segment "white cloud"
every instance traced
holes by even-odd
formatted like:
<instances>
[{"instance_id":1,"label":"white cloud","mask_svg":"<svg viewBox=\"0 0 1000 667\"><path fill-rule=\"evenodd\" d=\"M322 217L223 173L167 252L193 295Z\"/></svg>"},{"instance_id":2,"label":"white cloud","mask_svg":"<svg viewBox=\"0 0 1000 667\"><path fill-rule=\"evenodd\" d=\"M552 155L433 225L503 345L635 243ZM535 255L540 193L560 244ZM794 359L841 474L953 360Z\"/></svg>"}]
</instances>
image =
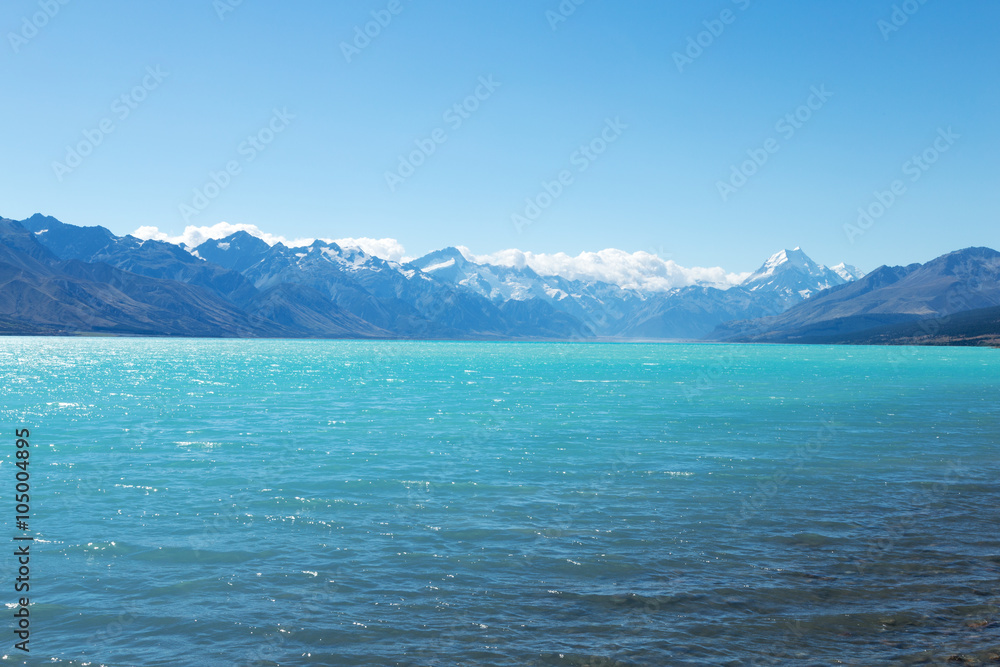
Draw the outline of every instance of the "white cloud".
<instances>
[{"instance_id":1,"label":"white cloud","mask_svg":"<svg viewBox=\"0 0 1000 667\"><path fill-rule=\"evenodd\" d=\"M406 262L413 258L406 256L404 245L395 239L389 238L375 239L363 237L359 238L345 238L332 241L342 247L349 247L358 248L368 254L385 260L397 262Z\"/></svg>"},{"instance_id":2,"label":"white cloud","mask_svg":"<svg viewBox=\"0 0 1000 667\"><path fill-rule=\"evenodd\" d=\"M686 268L671 260L664 260L653 254L641 251L632 253L616 249L607 249L596 252L585 252L575 257L562 253L551 254L526 252L514 248L486 255L473 255L467 248L461 247L460 251L471 261L521 268L527 266L541 275L557 275L572 280L598 280L618 285L624 288L637 289L645 291L665 291L695 284L707 284L722 288L734 286L743 281L749 274L732 274L719 267L707 268L698 267Z\"/></svg>"},{"instance_id":3,"label":"white cloud","mask_svg":"<svg viewBox=\"0 0 1000 667\"><path fill-rule=\"evenodd\" d=\"M271 234L262 231L256 225L236 224L221 222L211 226L205 226L199 227L191 225L187 226L181 235L172 237L153 226L146 226L140 227L131 235L144 240L154 240L163 241L194 248L208 240L225 238L239 231L243 231L264 241L270 245L280 242L290 247L297 247L311 244L315 239L296 239L290 241L284 237Z\"/></svg>"},{"instance_id":4,"label":"white cloud","mask_svg":"<svg viewBox=\"0 0 1000 667\"><path fill-rule=\"evenodd\" d=\"M221 222L211 226L187 226L181 235L171 236L154 226L142 226L131 234L139 239L163 241L193 249L208 240L222 239L242 230L272 246L279 242L289 247L299 247L311 245L317 239L305 238L290 240L283 236L271 234L260 230L256 225L238 224ZM318 239L328 243L335 243L343 247L351 247L360 249L366 253L386 260L400 262L409 260L405 253L405 248L395 239L390 238L376 239L361 237L362 238Z\"/></svg>"},{"instance_id":5,"label":"white cloud","mask_svg":"<svg viewBox=\"0 0 1000 667\"><path fill-rule=\"evenodd\" d=\"M705 268L685 268L670 260L664 260L653 254L645 252L630 253L616 249L607 249L596 252L585 252L573 257L564 253L548 254L509 249L485 255L476 255L463 245L457 247L469 261L521 268L529 267L541 275L558 275L571 280L599 280L626 288L647 291L664 291L695 284L706 284L722 288L727 288L740 283L751 274L732 274L719 267ZM272 245L279 242L290 247L300 247L312 244L315 239L307 238L289 240L284 237L264 232L254 225L221 222L211 226L187 226L181 235L172 237L153 226L140 227L132 234L138 238L170 242L192 249L208 240L224 238L238 231L244 231ZM346 247L358 248L366 253L389 261L404 262L411 260L406 254L404 246L395 238L359 238L319 239Z\"/></svg>"}]
</instances>

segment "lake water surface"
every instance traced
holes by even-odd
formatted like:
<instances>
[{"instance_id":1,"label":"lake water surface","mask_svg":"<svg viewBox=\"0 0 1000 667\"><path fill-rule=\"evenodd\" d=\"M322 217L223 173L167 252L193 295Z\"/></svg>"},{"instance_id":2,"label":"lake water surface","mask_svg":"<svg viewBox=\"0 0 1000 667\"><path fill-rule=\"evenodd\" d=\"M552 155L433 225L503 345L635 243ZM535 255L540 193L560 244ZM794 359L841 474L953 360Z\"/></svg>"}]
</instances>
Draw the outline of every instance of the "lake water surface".
<instances>
[{"instance_id":1,"label":"lake water surface","mask_svg":"<svg viewBox=\"0 0 1000 667\"><path fill-rule=\"evenodd\" d=\"M685 345L0 338L1 404L5 438L0 474L5 540L22 533L14 527L15 427L31 430L31 663L72 665L766 665L987 664L1000 650L1000 350L972 349ZM11 607L16 566L11 547L0 564L6 603ZM4 661L23 662L11 630L4 630Z\"/></svg>"}]
</instances>

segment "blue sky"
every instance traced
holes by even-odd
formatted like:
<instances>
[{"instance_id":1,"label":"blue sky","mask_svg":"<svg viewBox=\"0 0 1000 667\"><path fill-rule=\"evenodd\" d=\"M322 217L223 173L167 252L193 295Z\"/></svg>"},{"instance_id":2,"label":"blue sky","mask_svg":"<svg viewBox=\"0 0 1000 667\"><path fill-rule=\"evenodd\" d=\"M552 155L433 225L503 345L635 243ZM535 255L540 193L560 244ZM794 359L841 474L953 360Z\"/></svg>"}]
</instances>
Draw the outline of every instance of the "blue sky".
<instances>
[{"instance_id":1,"label":"blue sky","mask_svg":"<svg viewBox=\"0 0 1000 667\"><path fill-rule=\"evenodd\" d=\"M4 91L0 214L18 219L40 211L74 224L102 224L120 235L148 225L176 235L188 224L243 223L292 237L393 237L415 256L450 244L482 254L513 247L538 253L595 251L607 248L652 252L686 266L722 266L731 271L751 271L776 249L800 245L820 263L849 262L869 271L879 265L922 261L971 244L1000 247L998 174L1000 99L999 5L965 0L851 3L742 0L684 1L534 0L493 2L188 0L168 3L145 0L7 0L0 10L0 90Z\"/></svg>"}]
</instances>

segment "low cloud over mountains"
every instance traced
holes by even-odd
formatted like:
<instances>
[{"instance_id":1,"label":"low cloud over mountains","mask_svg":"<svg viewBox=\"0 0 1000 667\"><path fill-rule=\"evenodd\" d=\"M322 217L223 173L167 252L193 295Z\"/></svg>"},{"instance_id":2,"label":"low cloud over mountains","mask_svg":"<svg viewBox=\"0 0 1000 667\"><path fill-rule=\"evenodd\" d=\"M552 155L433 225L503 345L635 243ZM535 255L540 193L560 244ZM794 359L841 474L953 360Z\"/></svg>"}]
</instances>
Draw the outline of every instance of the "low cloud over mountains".
<instances>
[{"instance_id":1,"label":"low cloud over mountains","mask_svg":"<svg viewBox=\"0 0 1000 667\"><path fill-rule=\"evenodd\" d=\"M680 287L701 284L724 288L739 284L750 274L731 274L720 267L683 267L671 260L665 260L652 253L641 251L631 253L613 248L571 256L565 253L539 253L510 249L488 254L477 255L464 246L456 246L467 259L476 263L530 269L543 276L558 276L571 280L598 281L613 284L623 288L654 292L668 291ZM152 226L141 227L131 234L139 239L165 241L193 249L209 240L222 240L234 233L243 231L266 242L270 246L280 243L289 247L301 247L310 245L317 240L360 249L369 254L389 261L405 263L414 259L396 239L386 238L381 239L363 238L318 239L308 238L291 239L266 232L253 225L220 222L212 226L188 226L181 235L171 236Z\"/></svg>"},{"instance_id":2,"label":"low cloud over mountains","mask_svg":"<svg viewBox=\"0 0 1000 667\"><path fill-rule=\"evenodd\" d=\"M77 227L40 214L23 221L0 219L0 332L19 334L105 334L260 337L620 340L717 340L774 342L865 341L865 331L880 329L878 342L891 342L897 326L969 313L960 327L946 320L925 331L906 328L907 339L934 343L935 331L948 330L948 343L961 342L966 332L978 344L990 341L995 308L1000 304L1000 253L983 247L956 251L924 265L882 267L867 276L847 264L828 268L815 262L799 248L776 252L753 274L735 275L720 269L688 269L649 253L608 250L574 256L512 250L477 256L464 247L446 248L412 259L394 239L285 239L252 226L221 224L210 227L191 227L174 239L150 227L120 238L103 227Z\"/></svg>"}]
</instances>

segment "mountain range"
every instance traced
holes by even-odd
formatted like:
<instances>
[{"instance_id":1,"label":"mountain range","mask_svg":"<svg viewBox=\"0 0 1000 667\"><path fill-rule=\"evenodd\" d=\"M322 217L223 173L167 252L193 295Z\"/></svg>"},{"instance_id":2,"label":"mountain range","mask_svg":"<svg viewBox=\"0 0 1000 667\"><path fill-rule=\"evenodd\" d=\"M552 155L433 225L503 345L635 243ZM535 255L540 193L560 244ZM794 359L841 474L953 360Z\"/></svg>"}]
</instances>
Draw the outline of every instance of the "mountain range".
<instances>
[{"instance_id":1,"label":"mountain range","mask_svg":"<svg viewBox=\"0 0 1000 667\"><path fill-rule=\"evenodd\" d=\"M927 323L927 335L935 334L933 320L950 319L959 314L992 309L1000 305L1000 252L987 248L970 248L941 256L925 264L914 264L904 267L882 267L855 281L831 288L778 315L749 321L735 321L723 324L712 333L712 339L751 342L845 342L866 337L858 335L897 326Z\"/></svg>"},{"instance_id":2,"label":"mountain range","mask_svg":"<svg viewBox=\"0 0 1000 667\"><path fill-rule=\"evenodd\" d=\"M532 268L480 263L456 248L446 248L405 263L385 260L355 248L318 240L302 248L270 243L243 231L191 247L115 234L102 227L78 227L38 214L22 221L0 220L0 334L93 334L235 337L286 337L516 340L669 339L766 342L839 342L836 338L1000 305L1000 259L997 252L980 247L952 253L924 265L881 267L869 275L843 264L830 268L815 263L799 248L778 252L738 285L694 284L665 291L623 287L612 283L536 273ZM989 342L989 316L974 317L978 342Z\"/></svg>"}]
</instances>

